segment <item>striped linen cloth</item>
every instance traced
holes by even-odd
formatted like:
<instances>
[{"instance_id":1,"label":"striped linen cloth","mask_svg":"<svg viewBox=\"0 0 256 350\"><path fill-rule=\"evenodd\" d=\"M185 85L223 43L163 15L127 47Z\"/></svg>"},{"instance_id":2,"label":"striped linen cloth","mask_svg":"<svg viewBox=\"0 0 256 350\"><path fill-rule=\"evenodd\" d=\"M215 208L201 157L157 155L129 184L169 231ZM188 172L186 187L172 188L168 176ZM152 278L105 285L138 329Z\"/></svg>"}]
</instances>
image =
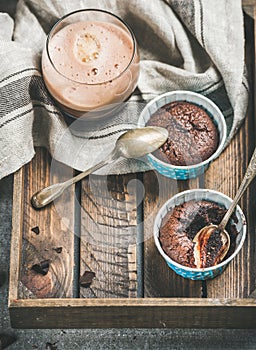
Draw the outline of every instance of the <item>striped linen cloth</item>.
<instances>
[{"instance_id":1,"label":"striped linen cloth","mask_svg":"<svg viewBox=\"0 0 256 350\"><path fill-rule=\"evenodd\" d=\"M229 134L228 143L233 137L245 116L248 97L248 86L245 74L244 53L244 37L243 14L240 0L217 1L211 0L156 0L152 1L140 0L104 0L96 2L92 0L19 0L14 21L6 14L0 13L0 178L12 173L31 160L35 153L34 146L46 146L54 158L78 170L84 170L98 161L110 151L120 133L135 126L140 112L147 101L166 91L179 89L196 91L210 98L220 107L226 119ZM47 34L55 22L65 14L81 8L101 8L114 13L127 22L134 31L140 49L141 63L141 71L137 89L131 98L120 111L100 125L92 123L83 134L70 130L65 121L61 112L54 104L43 83L40 64L42 50ZM112 173L125 173L149 170L149 166L144 161L122 160L97 172L101 174Z\"/></svg>"}]
</instances>

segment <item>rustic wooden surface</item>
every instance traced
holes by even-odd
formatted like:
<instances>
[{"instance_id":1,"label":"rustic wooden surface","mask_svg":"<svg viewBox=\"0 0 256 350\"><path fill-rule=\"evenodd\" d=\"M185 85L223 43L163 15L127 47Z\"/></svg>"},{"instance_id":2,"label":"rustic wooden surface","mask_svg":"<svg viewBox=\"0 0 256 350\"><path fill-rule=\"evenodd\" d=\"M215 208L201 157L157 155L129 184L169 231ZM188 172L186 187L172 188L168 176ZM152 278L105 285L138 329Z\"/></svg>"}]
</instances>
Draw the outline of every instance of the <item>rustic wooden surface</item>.
<instances>
[{"instance_id":1,"label":"rustic wooden surface","mask_svg":"<svg viewBox=\"0 0 256 350\"><path fill-rule=\"evenodd\" d=\"M179 182L166 178L151 171L144 175L145 196L144 205L145 222L144 223L145 228L144 259L145 263L144 268L144 285L145 297L202 297L202 282L198 281L193 281L182 278L169 268L158 252L152 236L152 230L156 213L164 203L167 200L177 193L177 191L195 188L199 185L199 179L188 181Z\"/></svg>"},{"instance_id":2,"label":"rustic wooden surface","mask_svg":"<svg viewBox=\"0 0 256 350\"><path fill-rule=\"evenodd\" d=\"M256 306L256 299L247 299L232 300L228 299L171 298L115 299L91 299L49 299L47 302L43 299L20 300L16 301L16 306L11 309L11 318L17 328L112 328L184 328L235 328L239 329L246 328L255 328Z\"/></svg>"},{"instance_id":3,"label":"rustic wooden surface","mask_svg":"<svg viewBox=\"0 0 256 350\"><path fill-rule=\"evenodd\" d=\"M19 298L72 297L73 275L73 267L74 235L69 230L66 224L67 220L70 225L74 226L74 189L70 188L64 195L62 199L64 204L61 216L52 204L42 210L34 210L31 205L30 200L33 193L38 190L52 183L63 181L71 176L74 173L67 167L60 164L51 168L51 160L46 150L40 149L32 162L24 167L22 177L24 190L20 199L15 205L23 208L20 228L22 235L22 248L20 265L19 288ZM35 264L39 264L44 260L49 260L49 271L44 277L41 273L37 273L31 268Z\"/></svg>"},{"instance_id":4,"label":"rustic wooden surface","mask_svg":"<svg viewBox=\"0 0 256 350\"><path fill-rule=\"evenodd\" d=\"M95 272L95 278L90 288L80 288L80 297L97 297L101 298L110 297L137 297L137 292L136 285L137 281L136 276L136 237L137 233L136 226L137 225L136 186L135 175L128 175L126 176L117 176L105 177L89 176L89 178L83 181L81 197L81 247L80 251L81 257L80 268L82 276L84 271L91 271ZM129 190L127 187L129 183Z\"/></svg>"},{"instance_id":5,"label":"rustic wooden surface","mask_svg":"<svg viewBox=\"0 0 256 350\"><path fill-rule=\"evenodd\" d=\"M211 188L218 190L234 198L237 190L241 182L247 166L255 146L255 121L253 109L253 99L254 85L253 78L255 70L250 58L254 56L254 46L250 45L254 41L253 36L253 32L250 27L251 22L248 17L245 27L247 39L246 52L248 72L248 77L251 90L250 102L245 123L229 146L221 156L217 162L213 163L206 176L205 181L205 186ZM246 215L248 223L247 237L241 252L228 267L224 275L213 281L207 282L207 293L208 297L247 298L255 289L255 276L256 272L255 257L255 230L256 224L255 207L256 203L254 197L256 187L254 181L250 186L249 190L245 193L240 203L243 210Z\"/></svg>"},{"instance_id":6,"label":"rustic wooden surface","mask_svg":"<svg viewBox=\"0 0 256 350\"><path fill-rule=\"evenodd\" d=\"M18 172L15 177L14 190L14 226L12 240L10 289L9 302L13 325L19 327L132 327L255 327L253 320L256 316L256 300L248 297L254 295L256 270L255 259L255 236L256 218L254 213L256 204L254 196L256 187L254 182L242 200L241 205L248 219L248 235L241 252L228 267L222 275L210 281L192 281L181 278L169 269L157 251L152 238L153 223L156 212L165 201L179 191L198 187L215 189L233 197L240 183L255 145L255 133L254 102L251 95L247 119L232 142L219 158L213 162L205 174L196 180L178 182L165 178L153 171L142 174L103 177L91 176L65 194L56 206L52 205L42 210L34 210L30 204L31 194L50 183L61 181L69 177L72 170L60 165L51 172L51 161L46 151L39 148L33 161ZM246 19L248 71L251 78L251 91L254 91L254 82L253 22L248 16ZM46 259L50 260L50 271L44 276L32 271L31 266ZM93 272L95 276L87 286L81 286L80 277L87 272ZM39 235L32 231L34 227L39 227ZM246 5L252 14L251 4L247 1ZM61 247L61 253L53 249Z\"/></svg>"}]
</instances>

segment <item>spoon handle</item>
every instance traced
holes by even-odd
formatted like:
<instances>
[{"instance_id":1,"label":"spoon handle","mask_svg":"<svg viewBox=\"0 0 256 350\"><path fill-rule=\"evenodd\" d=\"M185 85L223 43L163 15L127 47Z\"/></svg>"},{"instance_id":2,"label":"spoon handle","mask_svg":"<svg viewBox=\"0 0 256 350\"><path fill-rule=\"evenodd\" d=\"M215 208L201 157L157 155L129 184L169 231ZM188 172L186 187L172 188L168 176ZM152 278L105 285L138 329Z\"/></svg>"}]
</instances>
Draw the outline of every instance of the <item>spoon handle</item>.
<instances>
[{"instance_id":1,"label":"spoon handle","mask_svg":"<svg viewBox=\"0 0 256 350\"><path fill-rule=\"evenodd\" d=\"M256 174L256 147L255 149L252 156L243 179L240 185L236 195L233 201L222 220L218 227L219 230L222 231L224 230L234 210L240 199L251 182L254 178Z\"/></svg>"},{"instance_id":2,"label":"spoon handle","mask_svg":"<svg viewBox=\"0 0 256 350\"><path fill-rule=\"evenodd\" d=\"M105 165L112 162L113 161L118 158L118 152L115 151L117 150L113 150L106 159L105 159L92 167L72 178L64 182L51 185L37 192L32 196L31 201L32 204L34 208L41 208L47 205L57 198L70 186L75 183L79 181L88 175L99 169Z\"/></svg>"}]
</instances>

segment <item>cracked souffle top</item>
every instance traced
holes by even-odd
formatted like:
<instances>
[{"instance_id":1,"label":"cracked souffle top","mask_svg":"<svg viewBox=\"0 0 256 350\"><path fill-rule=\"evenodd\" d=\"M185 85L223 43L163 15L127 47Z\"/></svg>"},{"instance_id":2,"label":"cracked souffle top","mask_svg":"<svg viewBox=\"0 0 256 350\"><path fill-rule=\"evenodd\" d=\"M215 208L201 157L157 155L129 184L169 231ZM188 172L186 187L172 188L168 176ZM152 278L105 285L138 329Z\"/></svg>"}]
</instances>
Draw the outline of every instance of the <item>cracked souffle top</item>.
<instances>
[{"instance_id":1,"label":"cracked souffle top","mask_svg":"<svg viewBox=\"0 0 256 350\"><path fill-rule=\"evenodd\" d=\"M213 202L205 200L195 201L196 200L191 200L175 207L168 212L163 219L161 225L159 232L159 238L163 250L171 259L184 266L196 268L194 254L194 246L193 239L198 231L205 226L212 224L218 225L225 214L227 210L222 206ZM226 228L230 235L231 245L226 257L224 258L226 259L235 251L235 243L238 233L234 223L238 221L234 213L232 217L233 221L230 220ZM213 240L213 236L208 242L211 246L209 250L210 254L207 258L207 263L205 267L213 266L216 252L215 248L218 248L220 238L217 234Z\"/></svg>"},{"instance_id":2,"label":"cracked souffle top","mask_svg":"<svg viewBox=\"0 0 256 350\"><path fill-rule=\"evenodd\" d=\"M147 123L150 126L160 126L165 128L169 131L169 136L167 140L160 149L153 153L154 155L161 160L170 164L180 166L184 166L197 164L209 158L217 149L219 141L219 136L217 128L212 119L207 113L206 111L197 105L184 101L176 101L165 105L155 112Z\"/></svg>"}]
</instances>

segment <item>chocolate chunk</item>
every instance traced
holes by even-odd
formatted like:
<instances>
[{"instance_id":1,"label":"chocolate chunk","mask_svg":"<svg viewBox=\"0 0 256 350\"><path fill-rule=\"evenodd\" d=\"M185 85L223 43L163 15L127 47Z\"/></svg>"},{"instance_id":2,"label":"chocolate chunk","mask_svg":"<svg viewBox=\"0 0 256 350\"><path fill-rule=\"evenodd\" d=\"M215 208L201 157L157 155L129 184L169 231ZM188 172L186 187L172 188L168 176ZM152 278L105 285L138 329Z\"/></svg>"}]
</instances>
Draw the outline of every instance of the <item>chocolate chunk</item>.
<instances>
[{"instance_id":1,"label":"chocolate chunk","mask_svg":"<svg viewBox=\"0 0 256 350\"><path fill-rule=\"evenodd\" d=\"M60 254L62 251L62 247L57 247L52 249L55 251L56 251L56 253Z\"/></svg>"},{"instance_id":2,"label":"chocolate chunk","mask_svg":"<svg viewBox=\"0 0 256 350\"><path fill-rule=\"evenodd\" d=\"M35 264L30 268L37 273L44 275L46 275L48 273L50 264L50 260L48 259L43 261L42 261L37 264Z\"/></svg>"},{"instance_id":3,"label":"chocolate chunk","mask_svg":"<svg viewBox=\"0 0 256 350\"><path fill-rule=\"evenodd\" d=\"M215 265L219 262L219 258L220 252L222 252L223 247L223 243L221 237L221 232L219 229L215 229L211 234L206 245L205 250L206 252L203 267L210 267Z\"/></svg>"},{"instance_id":4,"label":"chocolate chunk","mask_svg":"<svg viewBox=\"0 0 256 350\"><path fill-rule=\"evenodd\" d=\"M80 283L81 287L87 288L90 287L91 284L96 275L94 272L90 271L85 271L83 275L80 278Z\"/></svg>"},{"instance_id":5,"label":"chocolate chunk","mask_svg":"<svg viewBox=\"0 0 256 350\"><path fill-rule=\"evenodd\" d=\"M32 228L31 231L35 233L37 235L41 234L40 233L40 230L38 226L36 226Z\"/></svg>"}]
</instances>

